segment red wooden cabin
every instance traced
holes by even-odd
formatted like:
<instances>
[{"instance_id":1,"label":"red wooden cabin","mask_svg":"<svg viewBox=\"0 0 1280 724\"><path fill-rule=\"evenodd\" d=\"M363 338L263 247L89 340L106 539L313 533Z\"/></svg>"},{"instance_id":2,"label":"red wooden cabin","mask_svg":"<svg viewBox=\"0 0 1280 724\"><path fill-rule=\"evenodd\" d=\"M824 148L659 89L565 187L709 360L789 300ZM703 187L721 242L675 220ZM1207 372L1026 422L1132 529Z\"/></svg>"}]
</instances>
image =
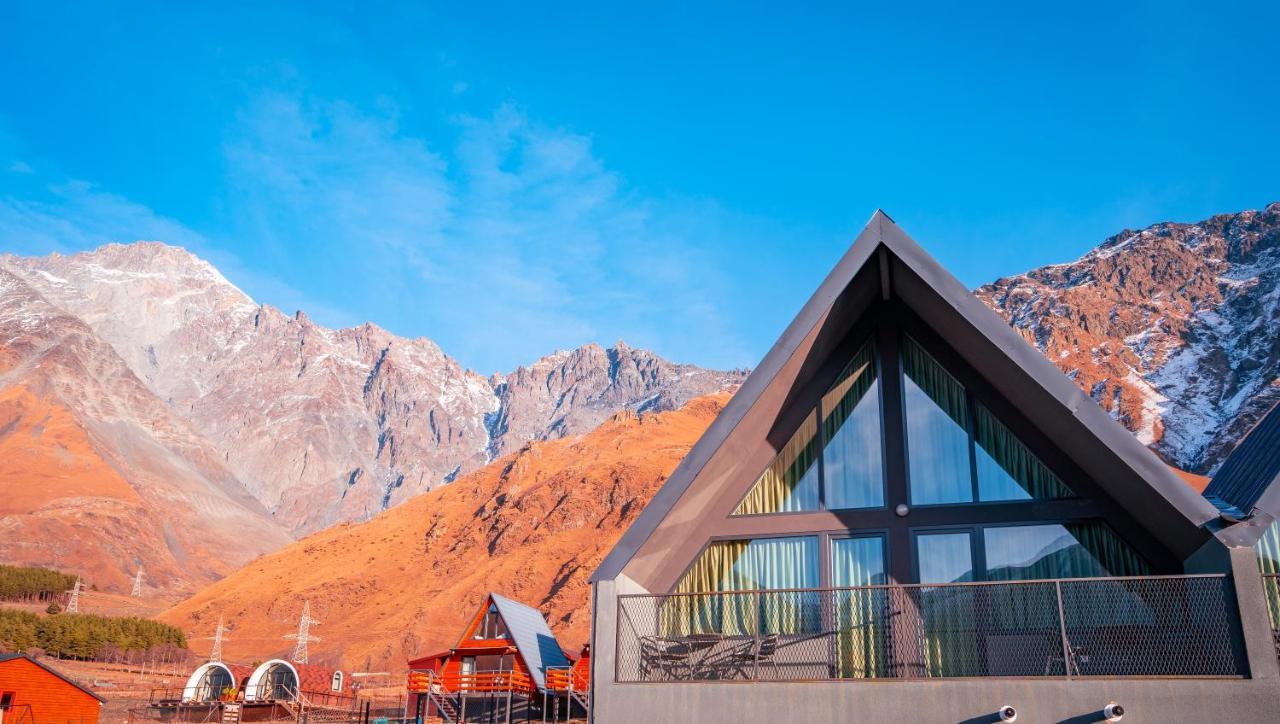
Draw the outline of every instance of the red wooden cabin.
<instances>
[{"instance_id":1,"label":"red wooden cabin","mask_svg":"<svg viewBox=\"0 0 1280 724\"><path fill-rule=\"evenodd\" d=\"M25 654L0 654L0 721L26 722L58 724L97 724L104 699L53 668Z\"/></svg>"},{"instance_id":2,"label":"red wooden cabin","mask_svg":"<svg viewBox=\"0 0 1280 724\"><path fill-rule=\"evenodd\" d=\"M411 711L417 712L419 722L440 711L455 720L466 716L508 719L513 716L531 717L547 687L547 670L566 667L570 665L540 611L491 592L469 622L457 644L449 650L410 661L408 685Z\"/></svg>"}]
</instances>

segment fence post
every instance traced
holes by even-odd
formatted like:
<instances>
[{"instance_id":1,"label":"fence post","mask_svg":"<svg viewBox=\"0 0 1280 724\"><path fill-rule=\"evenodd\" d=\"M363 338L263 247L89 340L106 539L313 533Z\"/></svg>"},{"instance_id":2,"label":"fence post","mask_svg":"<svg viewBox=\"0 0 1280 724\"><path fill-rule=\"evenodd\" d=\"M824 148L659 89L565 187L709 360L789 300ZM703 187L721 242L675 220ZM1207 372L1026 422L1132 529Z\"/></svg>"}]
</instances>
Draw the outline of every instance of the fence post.
<instances>
[{"instance_id":1,"label":"fence post","mask_svg":"<svg viewBox=\"0 0 1280 724\"><path fill-rule=\"evenodd\" d=\"M1055 588L1059 621L1064 671L1064 675L1069 679L1071 675L1071 665L1070 648L1066 630L1065 617L1061 581L1055 579Z\"/></svg>"},{"instance_id":2,"label":"fence post","mask_svg":"<svg viewBox=\"0 0 1280 724\"><path fill-rule=\"evenodd\" d=\"M754 617L752 654L753 656L753 666L752 681L759 681L759 658L760 636L760 626L763 615L760 599L760 590L752 592Z\"/></svg>"}]
</instances>

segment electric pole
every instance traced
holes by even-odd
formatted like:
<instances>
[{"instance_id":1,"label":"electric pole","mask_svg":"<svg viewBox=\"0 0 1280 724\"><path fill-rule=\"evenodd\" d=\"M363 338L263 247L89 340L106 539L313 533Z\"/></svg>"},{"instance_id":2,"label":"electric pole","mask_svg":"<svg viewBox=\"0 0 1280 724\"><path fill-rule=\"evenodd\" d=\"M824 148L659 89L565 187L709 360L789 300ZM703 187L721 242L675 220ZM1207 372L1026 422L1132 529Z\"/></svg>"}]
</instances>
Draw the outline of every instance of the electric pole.
<instances>
[{"instance_id":1,"label":"electric pole","mask_svg":"<svg viewBox=\"0 0 1280 724\"><path fill-rule=\"evenodd\" d=\"M204 637L213 639L213 644L209 658L209 662L218 663L222 662L222 644L225 640L229 640L224 633L230 629L224 625L223 618L224 617L220 616L214 637Z\"/></svg>"},{"instance_id":2,"label":"electric pole","mask_svg":"<svg viewBox=\"0 0 1280 724\"><path fill-rule=\"evenodd\" d=\"M310 627L322 623L310 616L309 600L304 602L304 606L300 618L298 632L294 634L288 634L283 638L297 640L292 658L293 663L308 663L308 643L312 641L321 641L320 637L310 634Z\"/></svg>"},{"instance_id":3,"label":"electric pole","mask_svg":"<svg viewBox=\"0 0 1280 724\"><path fill-rule=\"evenodd\" d=\"M73 588L70 592L70 597L65 610L69 613L79 613L79 599L82 586L82 582L78 576Z\"/></svg>"},{"instance_id":4,"label":"electric pole","mask_svg":"<svg viewBox=\"0 0 1280 724\"><path fill-rule=\"evenodd\" d=\"M141 596L142 588L142 584L144 573L142 566L140 564L134 579L131 596L136 598Z\"/></svg>"}]
</instances>

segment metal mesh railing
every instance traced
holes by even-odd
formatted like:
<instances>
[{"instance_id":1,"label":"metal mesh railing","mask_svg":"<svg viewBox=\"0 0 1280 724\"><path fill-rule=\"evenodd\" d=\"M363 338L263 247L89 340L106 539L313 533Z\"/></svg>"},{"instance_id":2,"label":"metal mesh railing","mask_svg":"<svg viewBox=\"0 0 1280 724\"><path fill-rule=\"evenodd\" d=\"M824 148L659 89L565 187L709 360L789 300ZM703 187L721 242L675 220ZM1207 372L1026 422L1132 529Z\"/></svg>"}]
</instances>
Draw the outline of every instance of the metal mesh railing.
<instances>
[{"instance_id":1,"label":"metal mesh railing","mask_svg":"<svg viewBox=\"0 0 1280 724\"><path fill-rule=\"evenodd\" d=\"M618 599L616 681L625 682L728 680L819 680L975 677L1231 677L1243 674L1232 640L1238 618L1228 606L1228 580L1223 576L1170 576L758 591L699 594L625 595Z\"/></svg>"},{"instance_id":2,"label":"metal mesh railing","mask_svg":"<svg viewBox=\"0 0 1280 724\"><path fill-rule=\"evenodd\" d=\"M1280 657L1280 574L1262 574L1264 593L1277 656Z\"/></svg>"}]
</instances>

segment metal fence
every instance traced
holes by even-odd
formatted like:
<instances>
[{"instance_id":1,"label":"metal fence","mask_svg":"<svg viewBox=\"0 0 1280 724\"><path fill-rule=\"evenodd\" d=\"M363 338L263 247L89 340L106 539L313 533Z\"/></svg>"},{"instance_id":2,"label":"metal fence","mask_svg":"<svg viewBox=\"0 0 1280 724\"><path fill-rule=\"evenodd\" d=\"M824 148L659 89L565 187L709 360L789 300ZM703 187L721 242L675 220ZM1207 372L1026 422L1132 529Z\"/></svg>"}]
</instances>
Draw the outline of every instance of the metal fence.
<instances>
[{"instance_id":1,"label":"metal fence","mask_svg":"<svg viewBox=\"0 0 1280 724\"><path fill-rule=\"evenodd\" d=\"M1228 580L1223 575L1072 579L689 594L619 596L615 678L618 682L851 680L972 677L1236 677L1244 674L1232 639L1239 620L1229 605Z\"/></svg>"}]
</instances>

